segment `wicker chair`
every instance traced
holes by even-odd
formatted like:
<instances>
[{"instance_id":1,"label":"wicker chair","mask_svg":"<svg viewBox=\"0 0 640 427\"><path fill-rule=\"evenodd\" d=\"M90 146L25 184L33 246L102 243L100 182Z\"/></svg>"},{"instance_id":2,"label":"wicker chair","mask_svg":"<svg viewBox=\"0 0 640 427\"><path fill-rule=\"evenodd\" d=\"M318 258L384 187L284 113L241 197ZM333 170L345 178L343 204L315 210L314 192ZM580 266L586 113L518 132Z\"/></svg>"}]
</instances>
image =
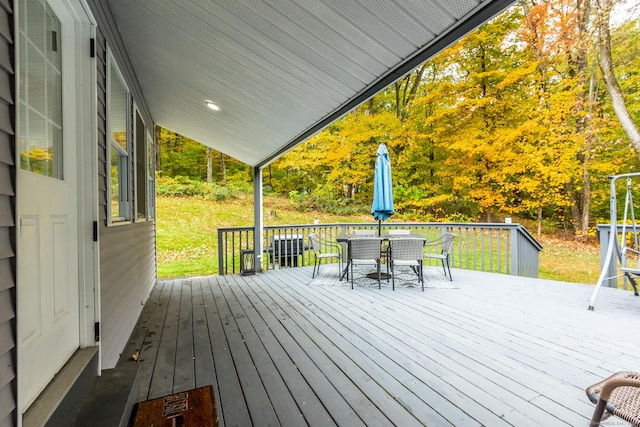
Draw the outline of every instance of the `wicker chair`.
<instances>
[{"instance_id":1,"label":"wicker chair","mask_svg":"<svg viewBox=\"0 0 640 427\"><path fill-rule=\"evenodd\" d=\"M354 288L354 266L367 265L375 265L377 269L377 276L379 288L380 288L380 261L381 257L380 240L376 239L369 239L365 237L361 239L357 238L353 238L349 240L348 257L348 263L347 268L351 268L351 287Z\"/></svg>"},{"instance_id":2,"label":"wicker chair","mask_svg":"<svg viewBox=\"0 0 640 427\"><path fill-rule=\"evenodd\" d=\"M354 229L353 231L353 235L356 236L376 236L377 234L376 230L368 230L358 229Z\"/></svg>"},{"instance_id":3,"label":"wicker chair","mask_svg":"<svg viewBox=\"0 0 640 427\"><path fill-rule=\"evenodd\" d=\"M393 237L400 236L409 235L411 234L411 230L405 229L390 229L387 233L388 235ZM382 258L388 260L389 258L389 253L390 247L388 241L383 243L381 250L381 254Z\"/></svg>"},{"instance_id":4,"label":"wicker chair","mask_svg":"<svg viewBox=\"0 0 640 427\"><path fill-rule=\"evenodd\" d=\"M413 239L391 239L389 242L389 265L391 269L392 283L392 289L395 290L395 267L406 266L411 268L418 278L418 282L422 285L422 289L424 292L423 261L423 240Z\"/></svg>"},{"instance_id":5,"label":"wicker chair","mask_svg":"<svg viewBox=\"0 0 640 427\"><path fill-rule=\"evenodd\" d=\"M430 253L424 254L424 257L428 259L437 259L441 260L443 267L445 278L447 275L447 270L450 281L452 281L452 277L450 269L449 260L449 254L453 246L455 235L452 233L445 233L442 237L436 240L425 243L425 246L437 246L441 245L441 253Z\"/></svg>"},{"instance_id":6,"label":"wicker chair","mask_svg":"<svg viewBox=\"0 0 640 427\"><path fill-rule=\"evenodd\" d=\"M609 413L623 419L636 427L640 427L640 373L630 372L619 372L604 380L587 388L586 392L590 400L596 405L590 425L592 427L599 427L605 410Z\"/></svg>"},{"instance_id":7,"label":"wicker chair","mask_svg":"<svg viewBox=\"0 0 640 427\"><path fill-rule=\"evenodd\" d=\"M327 259L338 258L339 270L342 273L342 247L339 243L327 242L320 238L315 233L311 233L309 236L309 241L315 257L314 266L312 277L315 277L315 273L319 273L321 263L323 259Z\"/></svg>"},{"instance_id":8,"label":"wicker chair","mask_svg":"<svg viewBox=\"0 0 640 427\"><path fill-rule=\"evenodd\" d=\"M407 229L390 229L392 230L388 230L388 235L392 236L405 235L409 235L411 234L411 230Z\"/></svg>"}]
</instances>

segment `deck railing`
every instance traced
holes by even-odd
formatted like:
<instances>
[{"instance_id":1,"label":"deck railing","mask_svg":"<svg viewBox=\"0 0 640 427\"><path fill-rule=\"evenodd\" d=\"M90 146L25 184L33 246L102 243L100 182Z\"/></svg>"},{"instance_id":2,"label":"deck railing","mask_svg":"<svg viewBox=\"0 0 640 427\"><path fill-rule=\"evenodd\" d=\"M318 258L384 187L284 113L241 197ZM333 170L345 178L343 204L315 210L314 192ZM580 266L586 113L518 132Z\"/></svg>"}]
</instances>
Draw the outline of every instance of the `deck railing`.
<instances>
[{"instance_id":1,"label":"deck railing","mask_svg":"<svg viewBox=\"0 0 640 427\"><path fill-rule=\"evenodd\" d=\"M427 241L439 238L446 232L455 233L454 249L450 255L451 267L465 269L530 277L538 277L539 253L542 247L526 229L518 224L494 223L382 223L381 230L383 234L390 229L409 229L413 234L425 237ZM274 226L264 227L263 238L263 252L260 257L262 269L269 269L313 265L313 254L308 245L308 233L315 233L327 241L334 241L339 236L351 234L355 229L378 230L378 223L338 223L336 224L317 224ZM234 227L218 229L218 270L220 274L231 274L240 272L241 252L245 250L253 250L254 227ZM437 260L425 260L426 265L439 265ZM439 247L427 246L426 251L438 251Z\"/></svg>"}]
</instances>

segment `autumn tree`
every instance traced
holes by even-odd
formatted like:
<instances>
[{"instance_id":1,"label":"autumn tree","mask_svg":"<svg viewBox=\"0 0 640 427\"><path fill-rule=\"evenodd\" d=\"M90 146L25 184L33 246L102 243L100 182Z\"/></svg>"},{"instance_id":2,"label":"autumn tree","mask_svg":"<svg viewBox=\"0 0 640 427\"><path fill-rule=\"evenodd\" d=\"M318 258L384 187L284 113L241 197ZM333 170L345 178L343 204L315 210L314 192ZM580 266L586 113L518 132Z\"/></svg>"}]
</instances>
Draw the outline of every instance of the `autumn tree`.
<instances>
[{"instance_id":1,"label":"autumn tree","mask_svg":"<svg viewBox=\"0 0 640 427\"><path fill-rule=\"evenodd\" d=\"M228 175L232 175L235 180L242 182L249 182L251 178L249 166L229 157L193 140L160 127L157 133L156 143L157 147L158 165L157 169L161 176L173 177L182 176L192 179L210 182L214 181L226 185ZM211 161L215 157L220 158L218 162Z\"/></svg>"},{"instance_id":2,"label":"autumn tree","mask_svg":"<svg viewBox=\"0 0 640 427\"><path fill-rule=\"evenodd\" d=\"M284 194L292 191L320 199L366 201L371 195L376 146L384 141L389 148L394 174L394 189L397 211L408 219L413 214L433 219L458 218L493 220L507 214L538 220L539 231L544 218L551 218L584 236L592 221L590 212L606 209L607 175L637 169L638 165L620 137L619 126L615 123L597 64L598 52L594 45L591 0L523 0L413 71L269 167L265 181ZM637 52L629 58L630 64L621 75L623 92L637 93ZM626 52L637 51L639 43L632 43L626 48L612 53L614 57L622 57Z\"/></svg>"},{"instance_id":3,"label":"autumn tree","mask_svg":"<svg viewBox=\"0 0 640 427\"><path fill-rule=\"evenodd\" d=\"M614 72L614 68L611 50L610 18L613 2L612 0L596 0L598 4L599 20L598 19L600 58L600 67L602 71L607 91L610 95L613 108L630 142L640 158L640 131L636 123L630 113L625 102L623 94Z\"/></svg>"}]
</instances>

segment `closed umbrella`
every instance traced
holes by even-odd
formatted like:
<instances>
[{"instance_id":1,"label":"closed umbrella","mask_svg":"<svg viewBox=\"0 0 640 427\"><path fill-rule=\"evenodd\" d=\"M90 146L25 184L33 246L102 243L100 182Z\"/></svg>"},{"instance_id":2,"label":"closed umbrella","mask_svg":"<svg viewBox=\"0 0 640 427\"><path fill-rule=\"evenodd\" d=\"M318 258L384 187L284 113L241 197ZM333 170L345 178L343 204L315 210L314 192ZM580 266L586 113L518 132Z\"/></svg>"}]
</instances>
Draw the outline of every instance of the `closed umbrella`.
<instances>
[{"instance_id":1,"label":"closed umbrella","mask_svg":"<svg viewBox=\"0 0 640 427\"><path fill-rule=\"evenodd\" d=\"M384 143L381 143L378 148L374 174L374 191L372 209L373 218L379 221L379 236L381 233L381 221L389 218L394 212L392 185L390 160L388 151Z\"/></svg>"}]
</instances>

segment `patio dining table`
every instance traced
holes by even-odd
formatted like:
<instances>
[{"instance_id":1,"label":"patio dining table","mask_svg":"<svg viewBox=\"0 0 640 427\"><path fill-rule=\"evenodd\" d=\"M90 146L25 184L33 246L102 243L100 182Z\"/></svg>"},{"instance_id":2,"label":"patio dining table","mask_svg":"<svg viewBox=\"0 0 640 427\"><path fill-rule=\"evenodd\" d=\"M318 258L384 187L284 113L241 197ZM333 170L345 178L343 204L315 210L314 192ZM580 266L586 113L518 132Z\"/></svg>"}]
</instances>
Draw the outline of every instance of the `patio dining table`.
<instances>
[{"instance_id":1,"label":"patio dining table","mask_svg":"<svg viewBox=\"0 0 640 427\"><path fill-rule=\"evenodd\" d=\"M409 234L403 235L376 235L372 236L366 235L361 235L349 234L351 235L340 236L336 238L336 241L340 243L347 243L347 251L349 250L349 246L351 241L356 240L376 240L380 241L381 247L383 242L387 242L393 240L400 240L415 239L420 240L424 243L428 240L421 236L413 235ZM348 261L342 272L340 278L340 282L346 276L349 266Z\"/></svg>"}]
</instances>

